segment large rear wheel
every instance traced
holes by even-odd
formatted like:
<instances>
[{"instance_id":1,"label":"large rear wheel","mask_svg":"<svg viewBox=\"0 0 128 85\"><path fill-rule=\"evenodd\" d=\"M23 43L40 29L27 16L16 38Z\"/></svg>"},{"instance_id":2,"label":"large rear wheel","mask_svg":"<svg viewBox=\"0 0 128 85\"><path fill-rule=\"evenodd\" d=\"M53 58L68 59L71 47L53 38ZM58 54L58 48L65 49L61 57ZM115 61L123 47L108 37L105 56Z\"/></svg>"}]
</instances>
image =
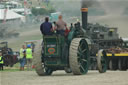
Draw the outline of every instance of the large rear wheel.
<instances>
[{"instance_id":1,"label":"large rear wheel","mask_svg":"<svg viewBox=\"0 0 128 85\"><path fill-rule=\"evenodd\" d=\"M79 75L86 74L88 72L89 58L89 50L88 45L85 39L78 38L74 38L76 39L73 39L70 46L69 59L70 66L72 71L74 75Z\"/></svg>"},{"instance_id":2,"label":"large rear wheel","mask_svg":"<svg viewBox=\"0 0 128 85\"><path fill-rule=\"evenodd\" d=\"M36 73L40 76L51 75L53 71L52 69L45 67L44 63L42 61L42 43L41 45L42 41L39 41L36 45L34 51L34 58L33 59L35 67Z\"/></svg>"}]
</instances>

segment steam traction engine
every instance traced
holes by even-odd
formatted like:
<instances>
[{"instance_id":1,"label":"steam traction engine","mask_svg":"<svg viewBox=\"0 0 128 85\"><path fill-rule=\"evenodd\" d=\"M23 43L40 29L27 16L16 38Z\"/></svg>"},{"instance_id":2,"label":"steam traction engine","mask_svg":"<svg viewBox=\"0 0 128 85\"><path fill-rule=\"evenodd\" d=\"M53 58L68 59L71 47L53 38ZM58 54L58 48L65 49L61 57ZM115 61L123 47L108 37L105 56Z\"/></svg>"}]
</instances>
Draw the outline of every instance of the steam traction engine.
<instances>
[{"instance_id":1,"label":"steam traction engine","mask_svg":"<svg viewBox=\"0 0 128 85\"><path fill-rule=\"evenodd\" d=\"M51 75L53 71L60 70L64 70L68 73L74 72L72 73L75 75L79 75L86 74L90 65L90 60L92 56L90 56L92 52L91 52L93 48L92 49L93 43L93 42L90 38L87 33L87 14L88 8L83 8L81 9L82 13L82 25L81 27L79 22L74 25L75 26L71 28L71 31L67 37L66 39L64 36L55 34L51 36L44 36L43 39L43 44L42 41L38 42L36 46L35 45L34 58L34 63L37 74L41 76L47 75ZM96 58L97 63L98 67L100 73L102 73L106 72L107 68L107 61L106 52L103 50L99 50L98 52L98 56L93 58Z\"/></svg>"}]
</instances>

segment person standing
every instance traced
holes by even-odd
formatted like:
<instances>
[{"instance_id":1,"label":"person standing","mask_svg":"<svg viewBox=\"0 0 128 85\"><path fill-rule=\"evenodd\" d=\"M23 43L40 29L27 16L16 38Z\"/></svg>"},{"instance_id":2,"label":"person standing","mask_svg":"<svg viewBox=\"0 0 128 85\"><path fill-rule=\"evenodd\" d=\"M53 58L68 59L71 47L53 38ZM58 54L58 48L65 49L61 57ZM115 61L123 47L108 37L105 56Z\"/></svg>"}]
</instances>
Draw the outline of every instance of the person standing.
<instances>
[{"instance_id":1,"label":"person standing","mask_svg":"<svg viewBox=\"0 0 128 85\"><path fill-rule=\"evenodd\" d=\"M53 23L49 22L49 17L46 17L45 20L45 22L41 24L40 29L41 33L44 35L52 35L53 34L52 31L52 24Z\"/></svg>"},{"instance_id":2,"label":"person standing","mask_svg":"<svg viewBox=\"0 0 128 85\"><path fill-rule=\"evenodd\" d=\"M59 15L58 20L56 23L57 29L56 27L57 33L58 34L64 35L65 31L65 28L67 28L67 26L66 22L63 21L63 19L62 15Z\"/></svg>"},{"instance_id":3,"label":"person standing","mask_svg":"<svg viewBox=\"0 0 128 85\"><path fill-rule=\"evenodd\" d=\"M26 62L26 58L24 53L25 53L26 46L24 45L22 45L22 48L20 50L20 70L23 71L24 70L24 66Z\"/></svg>"},{"instance_id":4,"label":"person standing","mask_svg":"<svg viewBox=\"0 0 128 85\"><path fill-rule=\"evenodd\" d=\"M27 65L27 70L32 70L32 65L33 53L31 47L31 45L27 45L27 48L25 52L26 53Z\"/></svg>"},{"instance_id":5,"label":"person standing","mask_svg":"<svg viewBox=\"0 0 128 85\"><path fill-rule=\"evenodd\" d=\"M2 55L2 52L0 50L0 70L1 70L5 69L3 67L4 63Z\"/></svg>"}]
</instances>

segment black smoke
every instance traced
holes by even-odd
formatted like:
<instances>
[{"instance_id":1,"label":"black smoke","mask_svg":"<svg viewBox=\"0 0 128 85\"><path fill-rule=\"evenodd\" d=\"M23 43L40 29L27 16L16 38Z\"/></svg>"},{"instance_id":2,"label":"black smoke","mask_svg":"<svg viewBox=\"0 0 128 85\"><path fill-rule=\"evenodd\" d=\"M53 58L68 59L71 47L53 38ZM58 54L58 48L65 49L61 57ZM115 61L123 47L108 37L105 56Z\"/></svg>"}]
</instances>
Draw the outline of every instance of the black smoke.
<instances>
[{"instance_id":1,"label":"black smoke","mask_svg":"<svg viewBox=\"0 0 128 85\"><path fill-rule=\"evenodd\" d=\"M95 4L98 3L97 0L82 0L81 3L81 8L86 8L91 7Z\"/></svg>"}]
</instances>

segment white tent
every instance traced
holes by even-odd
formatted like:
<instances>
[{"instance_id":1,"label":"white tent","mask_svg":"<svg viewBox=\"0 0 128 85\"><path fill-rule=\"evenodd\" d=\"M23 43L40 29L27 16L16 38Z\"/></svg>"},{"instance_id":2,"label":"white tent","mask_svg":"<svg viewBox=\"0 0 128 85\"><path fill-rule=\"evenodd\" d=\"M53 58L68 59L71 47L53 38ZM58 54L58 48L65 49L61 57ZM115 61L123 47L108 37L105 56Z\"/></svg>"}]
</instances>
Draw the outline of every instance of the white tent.
<instances>
[{"instance_id":1,"label":"white tent","mask_svg":"<svg viewBox=\"0 0 128 85\"><path fill-rule=\"evenodd\" d=\"M16 13L11 10L7 10L6 15L6 20L16 19L20 19L24 17L25 16L20 15ZM5 9L0 9L0 20L4 20L5 13Z\"/></svg>"},{"instance_id":2,"label":"white tent","mask_svg":"<svg viewBox=\"0 0 128 85\"><path fill-rule=\"evenodd\" d=\"M6 2L6 4L12 4L19 5L23 5L15 1L8 1L10 2Z\"/></svg>"}]
</instances>

